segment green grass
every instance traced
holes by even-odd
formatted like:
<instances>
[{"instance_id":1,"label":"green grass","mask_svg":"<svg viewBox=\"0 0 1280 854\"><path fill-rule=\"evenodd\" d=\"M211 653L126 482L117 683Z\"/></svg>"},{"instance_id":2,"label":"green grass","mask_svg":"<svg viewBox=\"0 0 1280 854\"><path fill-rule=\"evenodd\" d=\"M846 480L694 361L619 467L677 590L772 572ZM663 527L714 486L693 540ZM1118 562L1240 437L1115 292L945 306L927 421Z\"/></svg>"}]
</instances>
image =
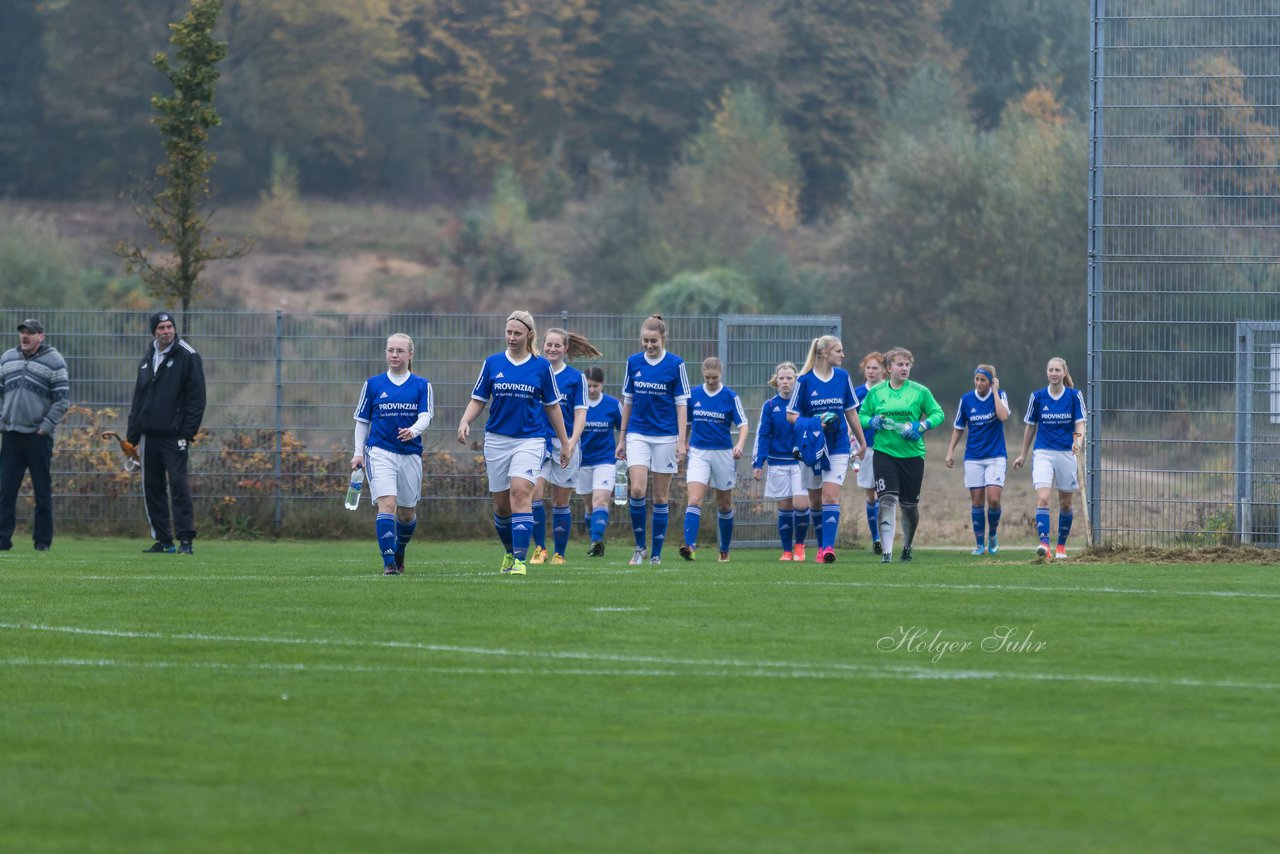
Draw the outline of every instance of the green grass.
<instances>
[{"instance_id":1,"label":"green grass","mask_svg":"<svg viewBox=\"0 0 1280 854\"><path fill-rule=\"evenodd\" d=\"M59 539L48 555L15 547L0 563L0 851L1073 851L1274 850L1280 845L1277 718L1280 579L1274 568L1235 565L1121 566L1063 562L1037 565L1025 551L985 560L957 552L924 551L907 567L843 549L835 566L777 564L775 552L737 552L729 565L669 557L661 569L626 567L629 549L614 545L602 560L573 556L567 568L532 567L526 579L499 577L496 544L414 543L405 577L383 578L371 543L197 543L196 557L140 555L141 541ZM911 626L972 647L947 654L876 648ZM980 646L1000 625L1045 646L996 652Z\"/></svg>"}]
</instances>

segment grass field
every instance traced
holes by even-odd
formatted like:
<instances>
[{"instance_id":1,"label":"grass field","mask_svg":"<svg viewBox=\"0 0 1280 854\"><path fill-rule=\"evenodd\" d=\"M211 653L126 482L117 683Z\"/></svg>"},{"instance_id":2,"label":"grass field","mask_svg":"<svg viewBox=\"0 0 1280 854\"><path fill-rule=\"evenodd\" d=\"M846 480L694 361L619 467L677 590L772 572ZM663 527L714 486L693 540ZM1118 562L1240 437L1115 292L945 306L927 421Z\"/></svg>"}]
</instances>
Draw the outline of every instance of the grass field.
<instances>
[{"instance_id":1,"label":"grass field","mask_svg":"<svg viewBox=\"0 0 1280 854\"><path fill-rule=\"evenodd\" d=\"M405 577L383 578L371 543L198 543L195 557L139 555L143 541L60 539L47 555L16 548L0 558L0 851L40 851L1275 851L1279 846L1280 576L1274 566L1037 564L1025 550L986 560L958 552L922 551L913 564L882 567L871 555L844 550L834 566L777 564L774 552L736 552L730 565L669 559L662 568L625 566L629 548L512 578L498 576L496 544L413 544Z\"/></svg>"}]
</instances>

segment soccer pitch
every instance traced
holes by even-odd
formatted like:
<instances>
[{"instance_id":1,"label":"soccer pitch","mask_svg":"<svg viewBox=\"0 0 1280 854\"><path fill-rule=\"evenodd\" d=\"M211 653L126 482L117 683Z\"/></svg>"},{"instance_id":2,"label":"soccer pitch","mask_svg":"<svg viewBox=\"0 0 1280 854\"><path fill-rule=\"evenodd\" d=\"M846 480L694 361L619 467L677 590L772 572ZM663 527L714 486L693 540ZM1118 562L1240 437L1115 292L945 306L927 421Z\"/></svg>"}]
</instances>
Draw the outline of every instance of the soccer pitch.
<instances>
[{"instance_id":1,"label":"soccer pitch","mask_svg":"<svg viewBox=\"0 0 1280 854\"><path fill-rule=\"evenodd\" d=\"M194 558L138 554L145 541L59 539L46 555L18 549L0 555L0 851L894 851L1277 850L1280 579L1274 566L1037 564L1025 550L988 558L924 549L908 566L844 548L835 565L779 564L774 551L736 551L730 564L667 556L663 567L628 567L629 548L614 544L600 560L571 553L568 567L531 567L526 579L499 576L497 543L413 543L404 577L382 577L371 542L261 543L198 541Z\"/></svg>"}]
</instances>

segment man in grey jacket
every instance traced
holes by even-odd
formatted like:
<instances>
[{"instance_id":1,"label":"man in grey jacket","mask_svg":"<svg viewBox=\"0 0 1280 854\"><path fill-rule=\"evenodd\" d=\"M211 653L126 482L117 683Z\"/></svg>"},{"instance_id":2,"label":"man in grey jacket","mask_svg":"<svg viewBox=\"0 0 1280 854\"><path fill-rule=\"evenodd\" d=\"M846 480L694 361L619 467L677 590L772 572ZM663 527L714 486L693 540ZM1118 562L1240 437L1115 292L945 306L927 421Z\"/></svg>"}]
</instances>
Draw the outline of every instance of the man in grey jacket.
<instances>
[{"instance_id":1,"label":"man in grey jacket","mask_svg":"<svg viewBox=\"0 0 1280 854\"><path fill-rule=\"evenodd\" d=\"M35 506L33 535L36 551L49 551L53 537L51 462L55 429L69 407L69 382L66 362L57 350L45 344L44 326L37 319L27 319L18 325L19 346L8 350L0 358L0 430L3 436L0 446L0 550L11 550L16 520L16 501L24 475L30 471Z\"/></svg>"}]
</instances>

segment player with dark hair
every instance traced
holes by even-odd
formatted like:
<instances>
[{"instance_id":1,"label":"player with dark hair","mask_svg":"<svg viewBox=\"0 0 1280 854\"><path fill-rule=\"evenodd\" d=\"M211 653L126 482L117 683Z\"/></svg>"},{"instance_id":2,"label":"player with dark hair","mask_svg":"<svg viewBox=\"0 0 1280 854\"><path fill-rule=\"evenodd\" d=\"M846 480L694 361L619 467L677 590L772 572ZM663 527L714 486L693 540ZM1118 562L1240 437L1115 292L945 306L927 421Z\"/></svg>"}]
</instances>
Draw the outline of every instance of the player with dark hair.
<instances>
[{"instance_id":1,"label":"player with dark hair","mask_svg":"<svg viewBox=\"0 0 1280 854\"><path fill-rule=\"evenodd\" d=\"M998 553L998 526L1001 516L1001 498L1006 474L1007 454L1004 435L1004 424L1010 413L1007 397L1001 388L994 366L980 363L975 370L973 390L963 395L959 403L945 462L948 468L954 467L954 453L963 434L968 431L964 459L964 479L971 496L971 517L976 545L972 555L984 554L984 534L986 554Z\"/></svg>"}]
</instances>

